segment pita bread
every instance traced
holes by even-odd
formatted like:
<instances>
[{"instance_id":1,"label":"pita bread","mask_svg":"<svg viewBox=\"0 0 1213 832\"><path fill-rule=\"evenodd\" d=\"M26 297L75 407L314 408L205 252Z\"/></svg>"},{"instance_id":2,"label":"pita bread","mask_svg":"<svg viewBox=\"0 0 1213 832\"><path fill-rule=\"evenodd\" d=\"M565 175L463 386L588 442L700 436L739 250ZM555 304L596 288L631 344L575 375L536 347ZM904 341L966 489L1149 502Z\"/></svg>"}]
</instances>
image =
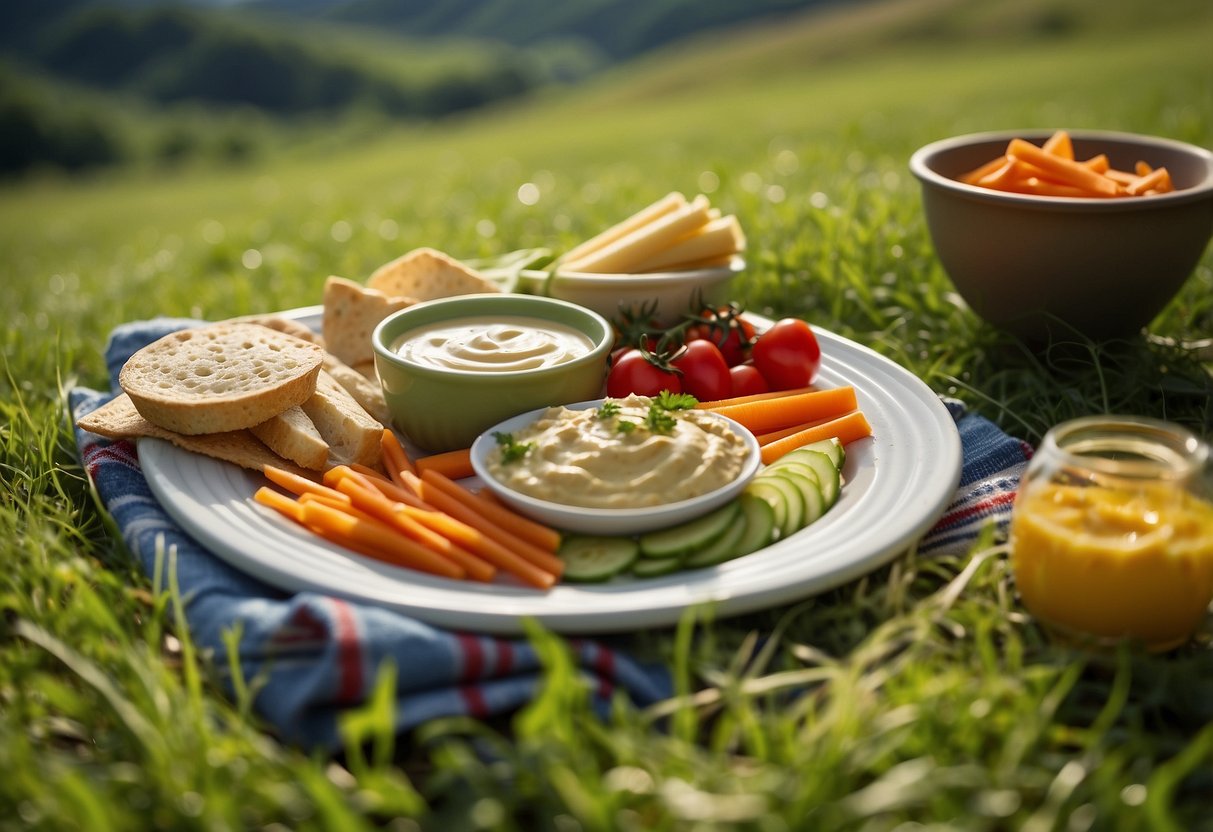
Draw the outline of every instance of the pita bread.
<instances>
[{"instance_id":1,"label":"pita bread","mask_svg":"<svg viewBox=\"0 0 1213 832\"><path fill-rule=\"evenodd\" d=\"M389 424L391 420L382 389L374 372L374 361L368 363L373 373L369 376L341 362L334 356L327 354L323 366L324 370L356 400L368 414L383 425Z\"/></svg>"},{"instance_id":2,"label":"pita bread","mask_svg":"<svg viewBox=\"0 0 1213 832\"><path fill-rule=\"evenodd\" d=\"M327 373L322 371L318 377L316 391L301 407L330 448L328 465L357 464L380 468L381 444L384 426L375 420Z\"/></svg>"},{"instance_id":3,"label":"pita bread","mask_svg":"<svg viewBox=\"0 0 1213 832\"><path fill-rule=\"evenodd\" d=\"M152 437L166 440L183 449L235 464L243 468L259 472L268 464L291 471L302 476L314 478L315 473L277 455L247 430L197 435L183 435L161 428L142 417L127 394L121 394L108 403L77 421L77 426L84 430L113 439L135 439L143 437Z\"/></svg>"},{"instance_id":4,"label":"pita bread","mask_svg":"<svg viewBox=\"0 0 1213 832\"><path fill-rule=\"evenodd\" d=\"M323 346L322 337L304 324L298 321L278 315L268 314L253 314L225 320L221 323L249 323L262 326Z\"/></svg>"},{"instance_id":5,"label":"pita bread","mask_svg":"<svg viewBox=\"0 0 1213 832\"><path fill-rule=\"evenodd\" d=\"M326 468L331 448L300 406L292 406L281 413L249 429L258 438L279 455L311 470L322 471Z\"/></svg>"},{"instance_id":6,"label":"pita bread","mask_svg":"<svg viewBox=\"0 0 1213 832\"><path fill-rule=\"evenodd\" d=\"M499 287L478 273L444 253L431 248L418 248L378 268L366 282L367 287L381 292L391 297L410 297L419 300L429 300L467 294L499 292Z\"/></svg>"},{"instance_id":7,"label":"pita bread","mask_svg":"<svg viewBox=\"0 0 1213 832\"><path fill-rule=\"evenodd\" d=\"M353 281L331 275L325 282L323 297L324 314L322 327L325 347L329 353L345 364L350 366L374 360L371 336L376 325L390 314L418 302L414 298L399 296L391 297L380 291L366 288Z\"/></svg>"}]
</instances>

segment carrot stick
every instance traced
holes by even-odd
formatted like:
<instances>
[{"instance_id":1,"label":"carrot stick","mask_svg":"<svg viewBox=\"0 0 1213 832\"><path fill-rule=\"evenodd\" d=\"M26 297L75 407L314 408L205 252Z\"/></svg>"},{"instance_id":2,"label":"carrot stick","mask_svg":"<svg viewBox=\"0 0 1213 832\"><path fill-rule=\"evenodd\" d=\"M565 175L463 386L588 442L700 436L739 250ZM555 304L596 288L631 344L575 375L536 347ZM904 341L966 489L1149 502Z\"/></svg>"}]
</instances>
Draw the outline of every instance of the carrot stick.
<instances>
[{"instance_id":1,"label":"carrot stick","mask_svg":"<svg viewBox=\"0 0 1213 832\"><path fill-rule=\"evenodd\" d=\"M1132 184L1139 178L1135 173L1116 169L1110 169L1104 172L1104 176L1119 185L1127 186Z\"/></svg>"},{"instance_id":2,"label":"carrot stick","mask_svg":"<svg viewBox=\"0 0 1213 832\"><path fill-rule=\"evenodd\" d=\"M1059 182L1081 188L1090 192L1090 196L1107 197L1114 197L1118 195L1118 189L1115 183L1079 163L1048 153L1027 141L1017 138L1010 141L1006 153L1010 157L1035 165L1055 177Z\"/></svg>"},{"instance_id":3,"label":"carrot stick","mask_svg":"<svg viewBox=\"0 0 1213 832\"><path fill-rule=\"evenodd\" d=\"M302 507L303 520L305 524L332 539L351 542L378 554L379 559L432 574L456 579L465 577L466 573L461 566L405 537L382 523L359 518L318 502L307 502Z\"/></svg>"},{"instance_id":4,"label":"carrot stick","mask_svg":"<svg viewBox=\"0 0 1213 832\"><path fill-rule=\"evenodd\" d=\"M1134 172L1140 177L1151 173L1153 169L1148 163L1143 160L1140 160L1135 163Z\"/></svg>"},{"instance_id":5,"label":"carrot stick","mask_svg":"<svg viewBox=\"0 0 1213 832\"><path fill-rule=\"evenodd\" d=\"M416 472L404 449L395 435L390 429L385 428L381 438L381 450L384 464L389 475L396 484L404 488L403 481L399 479L399 472L405 470Z\"/></svg>"},{"instance_id":6,"label":"carrot stick","mask_svg":"<svg viewBox=\"0 0 1213 832\"><path fill-rule=\"evenodd\" d=\"M760 446L765 445L806 429L830 422L838 416L832 416L806 423L794 425L789 427L774 431L757 435L756 438Z\"/></svg>"},{"instance_id":7,"label":"carrot stick","mask_svg":"<svg viewBox=\"0 0 1213 832\"><path fill-rule=\"evenodd\" d=\"M255 501L273 509L296 522L302 522L302 511L299 503L295 500L266 486L261 486L254 495Z\"/></svg>"},{"instance_id":8,"label":"carrot stick","mask_svg":"<svg viewBox=\"0 0 1213 832\"><path fill-rule=\"evenodd\" d=\"M761 434L798 424L803 424L830 416L835 416L857 409L856 391L850 385L798 394L784 398L747 403L714 409L712 412L729 417L756 434Z\"/></svg>"},{"instance_id":9,"label":"carrot stick","mask_svg":"<svg viewBox=\"0 0 1213 832\"><path fill-rule=\"evenodd\" d=\"M348 502L347 498L332 489L305 477L298 475L286 470L268 464L263 467L263 474L272 482L296 495L307 493L325 494L336 499L344 499Z\"/></svg>"},{"instance_id":10,"label":"carrot stick","mask_svg":"<svg viewBox=\"0 0 1213 832\"><path fill-rule=\"evenodd\" d=\"M435 470L454 480L474 476L474 471L471 465L470 449L459 449L457 450L420 457L415 462L416 473L421 474L428 470Z\"/></svg>"},{"instance_id":11,"label":"carrot stick","mask_svg":"<svg viewBox=\"0 0 1213 832\"><path fill-rule=\"evenodd\" d=\"M349 463L348 467L352 470L369 478L381 480L385 482L391 482L390 478L386 476L381 472L360 463Z\"/></svg>"},{"instance_id":12,"label":"carrot stick","mask_svg":"<svg viewBox=\"0 0 1213 832\"><path fill-rule=\"evenodd\" d=\"M393 527L422 545L448 558L463 567L469 578L483 582L490 582L497 571L491 564L458 546L450 539L421 524L403 511L405 505L392 501L370 486L361 485L349 476L338 482L338 488L349 497L355 508L361 509L371 516Z\"/></svg>"},{"instance_id":13,"label":"carrot stick","mask_svg":"<svg viewBox=\"0 0 1213 832\"><path fill-rule=\"evenodd\" d=\"M808 386L792 389L754 394L698 403L695 409L713 410L738 404L744 404L757 401L764 401L772 399L783 398L790 396L813 391L813 387Z\"/></svg>"},{"instance_id":14,"label":"carrot stick","mask_svg":"<svg viewBox=\"0 0 1213 832\"><path fill-rule=\"evenodd\" d=\"M833 437L844 444L871 435L871 428L861 411L855 410L827 423L809 428L764 446L761 450L761 459L764 464L769 464L796 448Z\"/></svg>"},{"instance_id":15,"label":"carrot stick","mask_svg":"<svg viewBox=\"0 0 1213 832\"><path fill-rule=\"evenodd\" d=\"M344 502L327 496L313 493L299 495L298 501L301 505L314 502L331 507L362 519L371 520L375 519L372 515L363 510L352 505L347 497Z\"/></svg>"},{"instance_id":16,"label":"carrot stick","mask_svg":"<svg viewBox=\"0 0 1213 832\"><path fill-rule=\"evenodd\" d=\"M1008 161L1005 155L991 160L979 167L959 176L958 179L963 182L969 184L975 184L980 180L996 171Z\"/></svg>"},{"instance_id":17,"label":"carrot stick","mask_svg":"<svg viewBox=\"0 0 1213 832\"><path fill-rule=\"evenodd\" d=\"M1041 149L1045 152L1059 157L1073 161L1075 157L1072 143L1070 135L1065 130L1058 130L1047 139L1043 144Z\"/></svg>"},{"instance_id":18,"label":"carrot stick","mask_svg":"<svg viewBox=\"0 0 1213 832\"><path fill-rule=\"evenodd\" d=\"M1036 177L1030 177L1016 184L1015 190L1019 192L1039 195L1078 198L1088 198L1092 195L1084 189L1070 185L1054 182L1047 179Z\"/></svg>"},{"instance_id":19,"label":"carrot stick","mask_svg":"<svg viewBox=\"0 0 1213 832\"><path fill-rule=\"evenodd\" d=\"M545 582L548 580L540 575L551 575L547 572L539 569L481 531L442 511L427 511L404 506L402 512L423 526L443 536L477 556L494 564L511 563L528 572L535 569L536 578Z\"/></svg>"},{"instance_id":20,"label":"carrot stick","mask_svg":"<svg viewBox=\"0 0 1213 832\"><path fill-rule=\"evenodd\" d=\"M411 490L406 488L402 488L389 480L381 477L377 478L363 475L365 484L378 491L386 497L391 500L419 510L434 512L434 507L426 503ZM353 471L352 473L362 474L361 472Z\"/></svg>"},{"instance_id":21,"label":"carrot stick","mask_svg":"<svg viewBox=\"0 0 1213 832\"><path fill-rule=\"evenodd\" d=\"M464 488L438 471L432 469L422 473L421 478L423 482L431 483L438 488L472 508L500 527L546 551L553 552L560 546L561 535L553 529L522 516L506 507L488 500Z\"/></svg>"},{"instance_id":22,"label":"carrot stick","mask_svg":"<svg viewBox=\"0 0 1213 832\"><path fill-rule=\"evenodd\" d=\"M543 588L550 587L563 571L563 564L558 558L520 539L492 523L459 501L425 482L415 475L404 472L404 479L421 499L481 533L494 544L475 551L500 568L513 574L528 584Z\"/></svg>"},{"instance_id":23,"label":"carrot stick","mask_svg":"<svg viewBox=\"0 0 1213 832\"><path fill-rule=\"evenodd\" d=\"M1139 177L1131 184L1127 186L1127 192L1133 196L1141 195L1151 190L1167 191L1171 189L1171 183L1168 171L1164 166L1153 170Z\"/></svg>"},{"instance_id":24,"label":"carrot stick","mask_svg":"<svg viewBox=\"0 0 1213 832\"><path fill-rule=\"evenodd\" d=\"M1110 162L1106 154L1102 153L1081 162L1082 165L1098 173L1106 174L1110 168Z\"/></svg>"}]
</instances>

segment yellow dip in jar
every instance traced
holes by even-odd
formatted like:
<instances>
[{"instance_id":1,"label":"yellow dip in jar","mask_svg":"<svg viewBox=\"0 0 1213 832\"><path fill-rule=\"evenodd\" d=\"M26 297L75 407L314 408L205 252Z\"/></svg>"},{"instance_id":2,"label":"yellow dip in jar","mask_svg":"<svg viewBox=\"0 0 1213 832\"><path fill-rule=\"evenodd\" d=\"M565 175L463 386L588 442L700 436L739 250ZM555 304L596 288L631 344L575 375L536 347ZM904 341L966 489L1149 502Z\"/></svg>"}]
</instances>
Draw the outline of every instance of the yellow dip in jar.
<instances>
[{"instance_id":1,"label":"yellow dip in jar","mask_svg":"<svg viewBox=\"0 0 1213 832\"><path fill-rule=\"evenodd\" d=\"M1046 626L1067 636L1103 643L1129 639L1159 651L1182 644L1202 623L1213 595L1213 506L1207 498L1204 473L1209 447L1182 428L1153 420L1095 417L1067 422L1049 432L1025 474L1014 508L1011 526L1011 560L1023 605Z\"/></svg>"}]
</instances>

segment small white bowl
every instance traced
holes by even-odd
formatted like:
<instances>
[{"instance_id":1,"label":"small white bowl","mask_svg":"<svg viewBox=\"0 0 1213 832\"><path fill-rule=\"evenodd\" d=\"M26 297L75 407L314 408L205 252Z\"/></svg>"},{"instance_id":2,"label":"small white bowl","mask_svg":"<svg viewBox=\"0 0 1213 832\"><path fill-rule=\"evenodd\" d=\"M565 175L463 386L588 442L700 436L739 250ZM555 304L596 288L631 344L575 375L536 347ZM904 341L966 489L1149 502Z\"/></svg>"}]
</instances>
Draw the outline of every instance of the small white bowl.
<instances>
[{"instance_id":1,"label":"small white bowl","mask_svg":"<svg viewBox=\"0 0 1213 832\"><path fill-rule=\"evenodd\" d=\"M671 322L690 310L694 303L720 304L729 301L728 287L732 278L744 270L745 260L736 255L728 266L678 271L631 274L603 274L557 271L553 276L543 270L525 270L520 273L517 290L529 294L544 295L571 302L590 309L612 321L622 312L652 306L658 322Z\"/></svg>"},{"instance_id":2,"label":"small white bowl","mask_svg":"<svg viewBox=\"0 0 1213 832\"><path fill-rule=\"evenodd\" d=\"M757 440L750 431L727 417L711 414L725 423L746 445L747 455L738 477L722 487L694 498L653 507L607 509L571 506L540 499L514 491L493 478L487 467L487 455L496 445L495 433L516 433L540 417L548 408L541 408L506 420L481 434L471 446L471 463L475 472L487 488L500 499L520 513L558 529L571 532L620 536L671 527L703 515L737 497L761 466L760 450ZM605 400L599 399L564 406L571 410L597 409Z\"/></svg>"}]
</instances>

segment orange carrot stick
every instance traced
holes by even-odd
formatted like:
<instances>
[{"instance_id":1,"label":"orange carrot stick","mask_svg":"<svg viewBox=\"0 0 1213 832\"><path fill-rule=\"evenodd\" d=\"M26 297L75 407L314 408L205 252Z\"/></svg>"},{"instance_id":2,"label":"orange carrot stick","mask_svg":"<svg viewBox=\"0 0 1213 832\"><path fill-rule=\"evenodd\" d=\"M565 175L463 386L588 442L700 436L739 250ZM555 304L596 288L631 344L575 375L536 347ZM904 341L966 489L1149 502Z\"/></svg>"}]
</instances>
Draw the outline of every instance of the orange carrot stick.
<instances>
[{"instance_id":1,"label":"orange carrot stick","mask_svg":"<svg viewBox=\"0 0 1213 832\"><path fill-rule=\"evenodd\" d=\"M810 428L771 443L761 448L761 456L763 464L770 464L795 448L834 437L844 444L871 435L871 428L861 411L856 410L827 423Z\"/></svg>"},{"instance_id":2,"label":"orange carrot stick","mask_svg":"<svg viewBox=\"0 0 1213 832\"><path fill-rule=\"evenodd\" d=\"M975 184L985 177L995 172L1009 160L1004 156L1000 156L984 164L979 167L959 176L958 179L963 182L969 184Z\"/></svg>"},{"instance_id":3,"label":"orange carrot stick","mask_svg":"<svg viewBox=\"0 0 1213 832\"><path fill-rule=\"evenodd\" d=\"M1109 169L1103 173L1105 177L1120 185L1126 186L1130 185L1139 178L1135 173L1116 169Z\"/></svg>"},{"instance_id":4,"label":"orange carrot stick","mask_svg":"<svg viewBox=\"0 0 1213 832\"><path fill-rule=\"evenodd\" d=\"M382 523L359 518L318 502L309 502L302 505L303 522L310 527L378 553L380 559L402 566L449 578L463 578L467 574L461 566L405 537Z\"/></svg>"},{"instance_id":5,"label":"orange carrot stick","mask_svg":"<svg viewBox=\"0 0 1213 832\"><path fill-rule=\"evenodd\" d=\"M1139 177L1131 184L1127 186L1127 192L1131 195L1138 196L1153 190L1165 192L1171 189L1171 181L1166 167L1159 167Z\"/></svg>"},{"instance_id":6,"label":"orange carrot stick","mask_svg":"<svg viewBox=\"0 0 1213 832\"><path fill-rule=\"evenodd\" d=\"M484 516L490 521L520 538L550 552L554 552L560 546L561 536L556 530L527 518L504 506L486 499L464 488L438 471L432 469L422 473L421 480L431 484L459 500Z\"/></svg>"},{"instance_id":7,"label":"orange carrot stick","mask_svg":"<svg viewBox=\"0 0 1213 832\"><path fill-rule=\"evenodd\" d=\"M325 495L309 493L299 496L298 501L301 505L312 502L316 502L342 511L362 519L371 520L375 519L372 515L361 509L352 505L348 498L344 502Z\"/></svg>"},{"instance_id":8,"label":"orange carrot stick","mask_svg":"<svg viewBox=\"0 0 1213 832\"><path fill-rule=\"evenodd\" d=\"M393 527L422 545L452 560L465 569L469 578L484 582L490 582L497 571L491 564L458 546L450 539L419 523L403 511L404 505L390 500L372 487L359 484L351 477L345 477L338 484L338 488L349 497L355 508L363 510L371 516Z\"/></svg>"},{"instance_id":9,"label":"orange carrot stick","mask_svg":"<svg viewBox=\"0 0 1213 832\"><path fill-rule=\"evenodd\" d=\"M339 493L322 484L280 468L268 464L263 467L263 474L272 482L296 495L307 493L325 494L336 499L344 499L347 503L349 498L344 498Z\"/></svg>"},{"instance_id":10,"label":"orange carrot stick","mask_svg":"<svg viewBox=\"0 0 1213 832\"><path fill-rule=\"evenodd\" d=\"M1082 165L1098 173L1106 174L1110 169L1110 162L1106 154L1102 153L1081 162Z\"/></svg>"},{"instance_id":11,"label":"orange carrot stick","mask_svg":"<svg viewBox=\"0 0 1213 832\"><path fill-rule=\"evenodd\" d=\"M302 523L302 512L300 504L295 500L266 486L261 486L254 495L255 501L275 510L287 517L298 522Z\"/></svg>"},{"instance_id":12,"label":"orange carrot stick","mask_svg":"<svg viewBox=\"0 0 1213 832\"><path fill-rule=\"evenodd\" d=\"M813 391L813 387L808 386L784 390L767 392L698 403L695 409L711 410L758 401L763 401L787 397Z\"/></svg>"},{"instance_id":13,"label":"orange carrot stick","mask_svg":"<svg viewBox=\"0 0 1213 832\"><path fill-rule=\"evenodd\" d=\"M1153 169L1148 163L1143 160L1138 160L1135 164L1134 171L1138 177L1149 175L1153 170Z\"/></svg>"},{"instance_id":14,"label":"orange carrot stick","mask_svg":"<svg viewBox=\"0 0 1213 832\"><path fill-rule=\"evenodd\" d=\"M457 450L420 457L414 463L418 475L428 470L435 470L454 480L460 479L475 475L471 463L470 449L459 449Z\"/></svg>"},{"instance_id":15,"label":"orange carrot stick","mask_svg":"<svg viewBox=\"0 0 1213 832\"><path fill-rule=\"evenodd\" d=\"M419 510L434 512L436 509L423 501L411 489L403 488L384 478L377 478L364 475L364 482L391 500Z\"/></svg>"},{"instance_id":16,"label":"orange carrot stick","mask_svg":"<svg viewBox=\"0 0 1213 832\"><path fill-rule=\"evenodd\" d=\"M836 416L857 409L856 391L850 385L836 388L807 392L788 397L747 403L714 409L713 412L726 416L736 421L757 435L799 424L803 424L830 416Z\"/></svg>"},{"instance_id":17,"label":"orange carrot stick","mask_svg":"<svg viewBox=\"0 0 1213 832\"><path fill-rule=\"evenodd\" d=\"M386 482L390 482L390 478L386 476L381 472L370 467L359 463L350 463L348 467L352 470L369 478L381 480Z\"/></svg>"},{"instance_id":18,"label":"orange carrot stick","mask_svg":"<svg viewBox=\"0 0 1213 832\"><path fill-rule=\"evenodd\" d=\"M838 417L836 416L827 417L807 423L795 425L789 427L774 431L757 435L756 438L760 446L765 445L809 428L824 424Z\"/></svg>"},{"instance_id":19,"label":"orange carrot stick","mask_svg":"<svg viewBox=\"0 0 1213 832\"><path fill-rule=\"evenodd\" d=\"M381 438L381 450L385 467L389 475L395 483L403 488L403 481L399 479L399 472L406 470L412 472L416 472L404 449L395 435L390 429L385 428Z\"/></svg>"},{"instance_id":20,"label":"orange carrot stick","mask_svg":"<svg viewBox=\"0 0 1213 832\"><path fill-rule=\"evenodd\" d=\"M412 474L405 472L404 479L421 499L481 533L494 544L473 550L500 568L513 574L528 584L543 588L550 587L563 571L563 564L558 558L520 539L490 522L470 508Z\"/></svg>"},{"instance_id":21,"label":"orange carrot stick","mask_svg":"<svg viewBox=\"0 0 1213 832\"><path fill-rule=\"evenodd\" d=\"M1071 185L1089 191L1091 196L1104 197L1114 197L1118 195L1118 189L1115 183L1110 181L1104 176L1074 161L1053 155L1022 139L1015 138L1010 141L1006 153L1010 157L1018 159L1041 168L1062 183Z\"/></svg>"},{"instance_id":22,"label":"orange carrot stick","mask_svg":"<svg viewBox=\"0 0 1213 832\"><path fill-rule=\"evenodd\" d=\"M1064 130L1058 130L1047 139L1043 144L1041 149L1045 152L1059 157L1073 161L1075 157L1072 143L1070 135Z\"/></svg>"}]
</instances>

